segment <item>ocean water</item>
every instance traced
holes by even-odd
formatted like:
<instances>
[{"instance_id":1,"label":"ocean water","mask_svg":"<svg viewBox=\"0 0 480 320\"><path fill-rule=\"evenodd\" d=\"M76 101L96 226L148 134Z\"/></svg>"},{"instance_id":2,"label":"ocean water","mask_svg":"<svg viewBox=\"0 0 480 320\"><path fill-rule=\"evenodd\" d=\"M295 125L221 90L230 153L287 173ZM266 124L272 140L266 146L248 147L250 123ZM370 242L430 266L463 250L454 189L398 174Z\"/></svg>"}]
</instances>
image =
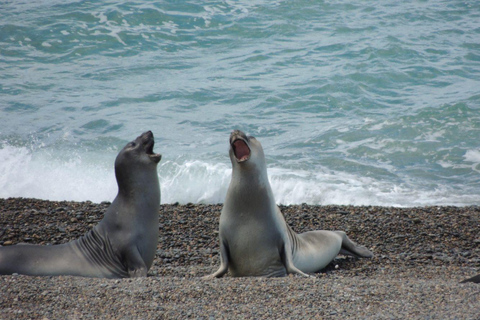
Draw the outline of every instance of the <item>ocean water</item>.
<instances>
[{"instance_id":1,"label":"ocean water","mask_svg":"<svg viewBox=\"0 0 480 320\"><path fill-rule=\"evenodd\" d=\"M55 200L112 201L117 191L113 168L114 157L125 144L146 130L152 130L156 138L155 151L164 154L159 169L163 203L222 203L232 172L227 150L229 133L234 129L241 129L261 141L266 154L270 179L278 204L338 204L404 206L446 205L479 205L480 199L480 2L476 1L160 1L92 1L19 0L0 2L0 197L31 197Z\"/></svg>"}]
</instances>

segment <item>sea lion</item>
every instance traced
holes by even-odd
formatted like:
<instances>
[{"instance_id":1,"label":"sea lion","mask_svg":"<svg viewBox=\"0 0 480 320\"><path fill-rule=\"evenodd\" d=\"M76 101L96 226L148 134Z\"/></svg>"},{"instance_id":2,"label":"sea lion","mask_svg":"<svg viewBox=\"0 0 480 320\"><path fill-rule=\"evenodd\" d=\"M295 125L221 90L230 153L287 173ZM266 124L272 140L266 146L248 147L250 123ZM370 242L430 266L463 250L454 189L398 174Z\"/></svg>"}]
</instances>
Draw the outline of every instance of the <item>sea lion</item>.
<instances>
[{"instance_id":1,"label":"sea lion","mask_svg":"<svg viewBox=\"0 0 480 320\"><path fill-rule=\"evenodd\" d=\"M472 277L464 280L460 282L463 283L471 282L476 283L480 283L480 274L477 275Z\"/></svg>"},{"instance_id":2,"label":"sea lion","mask_svg":"<svg viewBox=\"0 0 480 320\"><path fill-rule=\"evenodd\" d=\"M0 247L0 274L11 274L15 273L36 276L49 276L66 275L90 277L118 278L129 277L144 277L151 266L154 258L158 241L160 192L157 170L157 165L161 159L161 155L153 153L154 141L153 133L149 131L144 133L128 144L120 151L115 160L115 171L118 187L118 194L107 210L102 220L91 230L85 235L76 240L63 244L50 246L34 245L19 245L4 247Z\"/></svg>"},{"instance_id":3,"label":"sea lion","mask_svg":"<svg viewBox=\"0 0 480 320\"><path fill-rule=\"evenodd\" d=\"M339 253L352 255L358 257L373 257L372 252L362 246L357 245L349 239L343 231L314 231L297 234L288 226L283 215L276 204L268 179L264 153L260 142L251 136L247 137L243 132L236 130L231 133L229 154L232 164L232 176L220 218L219 229L220 251L220 268L214 273L204 278L209 279L223 276L229 269L232 276L262 276L267 277L284 276L289 273L299 274L308 277L307 273L317 272L323 268L335 258Z\"/></svg>"}]
</instances>

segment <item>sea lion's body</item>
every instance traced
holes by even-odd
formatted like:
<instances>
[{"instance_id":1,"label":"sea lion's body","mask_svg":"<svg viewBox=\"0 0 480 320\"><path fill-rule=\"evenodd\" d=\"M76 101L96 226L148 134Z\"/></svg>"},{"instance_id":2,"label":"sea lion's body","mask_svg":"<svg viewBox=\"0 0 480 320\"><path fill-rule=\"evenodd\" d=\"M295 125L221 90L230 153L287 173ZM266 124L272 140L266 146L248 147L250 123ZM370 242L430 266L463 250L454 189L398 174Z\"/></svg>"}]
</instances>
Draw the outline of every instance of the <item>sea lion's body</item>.
<instances>
[{"instance_id":1,"label":"sea lion's body","mask_svg":"<svg viewBox=\"0 0 480 320\"><path fill-rule=\"evenodd\" d=\"M156 167L162 156L153 153L154 138L152 132L146 132L123 148L117 157L115 163L115 170L119 191L117 196L107 210L102 221L86 234L78 239L64 244L51 246L31 245L19 245L4 247L0 247L0 274L10 274L14 273L37 276L71 275L76 276L114 278L146 276L148 270L152 265L156 250L158 239L158 216L160 201L160 191Z\"/></svg>"},{"instance_id":2,"label":"sea lion's body","mask_svg":"<svg viewBox=\"0 0 480 320\"><path fill-rule=\"evenodd\" d=\"M232 177L221 214L219 231L221 264L219 270L206 278L221 277L229 270L232 276L283 276L289 273L294 273L306 276L306 273L319 271L334 259L339 252L360 257L369 257L374 256L369 250L352 242L343 231L313 231L300 234L296 234L287 224L283 215L276 204L268 179L264 154L260 143L253 137L247 137L242 131L234 131L230 138L230 156L232 163Z\"/></svg>"}]
</instances>

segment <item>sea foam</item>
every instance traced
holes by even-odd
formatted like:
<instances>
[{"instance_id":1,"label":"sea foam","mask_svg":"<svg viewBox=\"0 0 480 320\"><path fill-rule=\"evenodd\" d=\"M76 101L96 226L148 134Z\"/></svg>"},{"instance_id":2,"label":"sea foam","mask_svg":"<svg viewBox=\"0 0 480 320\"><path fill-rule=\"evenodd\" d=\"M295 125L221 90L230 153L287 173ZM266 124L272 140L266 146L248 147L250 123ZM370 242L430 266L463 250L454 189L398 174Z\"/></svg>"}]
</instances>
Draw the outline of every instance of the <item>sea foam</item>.
<instances>
[{"instance_id":1,"label":"sea foam","mask_svg":"<svg viewBox=\"0 0 480 320\"><path fill-rule=\"evenodd\" d=\"M116 181L114 175L113 165L109 166L100 165L78 158L67 160L63 160L53 157L47 153L40 152L32 154L26 147L14 147L6 145L0 151L0 157L2 164L0 168L0 197L26 197L60 201L61 200L84 201L89 200L95 202L112 201L117 191Z\"/></svg>"},{"instance_id":2,"label":"sea foam","mask_svg":"<svg viewBox=\"0 0 480 320\"><path fill-rule=\"evenodd\" d=\"M52 200L91 201L95 202L112 201L117 193L117 187L113 167L114 154L100 160L88 155L74 155L70 158L60 158L43 151L33 153L28 148L5 145L0 150L0 158L2 162L0 169L0 197L26 197ZM328 170L318 170L314 172L269 166L268 171L271 185L277 203L288 205L303 203L321 205L372 205L393 206L462 205L475 204L477 199L473 193L452 192L447 186L430 190L423 190L412 184L397 185L353 174ZM231 163L211 163L203 161L178 158L174 160L162 161L159 166L158 171L162 195L162 203L199 203L210 204L223 203L231 177ZM466 156L476 158L473 153Z\"/></svg>"}]
</instances>

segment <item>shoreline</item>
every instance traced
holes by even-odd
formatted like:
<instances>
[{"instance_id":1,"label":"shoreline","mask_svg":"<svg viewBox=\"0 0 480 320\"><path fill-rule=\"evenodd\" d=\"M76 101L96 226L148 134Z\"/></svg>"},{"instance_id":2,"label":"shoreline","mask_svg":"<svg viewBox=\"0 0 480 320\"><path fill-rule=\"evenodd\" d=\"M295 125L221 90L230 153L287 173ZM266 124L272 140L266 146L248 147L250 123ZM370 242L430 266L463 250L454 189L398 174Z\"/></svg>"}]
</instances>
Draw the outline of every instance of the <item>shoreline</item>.
<instances>
[{"instance_id":1,"label":"shoreline","mask_svg":"<svg viewBox=\"0 0 480 320\"><path fill-rule=\"evenodd\" d=\"M437 206L404 208L367 206L301 205L279 206L288 223L298 233L315 229L345 230L351 239L371 249L375 255L371 260L339 256L313 279L290 276L283 278L233 278L229 276L209 282L199 278L218 269L218 220L222 205L185 204L162 204L160 208L160 230L156 258L147 278L110 280L63 276L57 277L1 276L0 315L1 319L46 318L121 318L126 319L149 318L227 318L318 317L350 319L361 318L375 319L394 318L443 318L477 319L480 312L479 285L459 282L480 272L480 206L459 207ZM77 239L100 221L109 203L58 201L18 198L0 199L0 246L21 243L58 244Z\"/></svg>"}]
</instances>

